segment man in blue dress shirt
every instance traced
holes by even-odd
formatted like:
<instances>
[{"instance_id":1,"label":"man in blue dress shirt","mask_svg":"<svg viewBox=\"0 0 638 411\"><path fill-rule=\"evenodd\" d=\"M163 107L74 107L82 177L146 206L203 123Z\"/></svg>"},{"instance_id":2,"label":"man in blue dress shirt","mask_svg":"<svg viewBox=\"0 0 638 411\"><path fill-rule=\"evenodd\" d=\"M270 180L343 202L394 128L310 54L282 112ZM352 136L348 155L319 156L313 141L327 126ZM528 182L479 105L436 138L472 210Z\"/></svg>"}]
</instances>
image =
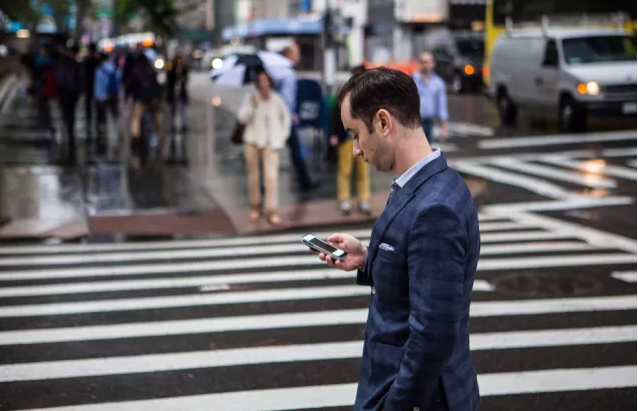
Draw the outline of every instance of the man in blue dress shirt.
<instances>
[{"instance_id":1,"label":"man in blue dress shirt","mask_svg":"<svg viewBox=\"0 0 638 411\"><path fill-rule=\"evenodd\" d=\"M421 69L412 76L417 86L418 92L420 99L420 114L425 134L427 139L430 144L432 143L432 130L435 121L438 120L440 127L440 139L445 140L448 136L448 130L447 126L448 114L446 91L445 82L434 72L435 62L432 53L425 52L420 55L419 61Z\"/></svg>"}]
</instances>

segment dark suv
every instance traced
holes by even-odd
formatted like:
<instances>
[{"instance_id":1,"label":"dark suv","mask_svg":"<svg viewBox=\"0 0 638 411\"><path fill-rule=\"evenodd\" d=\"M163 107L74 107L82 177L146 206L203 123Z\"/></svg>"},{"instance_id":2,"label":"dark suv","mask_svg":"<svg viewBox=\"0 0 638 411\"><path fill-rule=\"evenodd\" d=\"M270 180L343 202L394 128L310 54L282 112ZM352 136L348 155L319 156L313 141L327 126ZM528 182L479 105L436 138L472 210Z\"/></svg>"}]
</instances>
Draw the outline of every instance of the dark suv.
<instances>
[{"instance_id":1,"label":"dark suv","mask_svg":"<svg viewBox=\"0 0 638 411\"><path fill-rule=\"evenodd\" d=\"M452 33L451 37L437 44L433 48L433 54L436 61L436 66L435 71L440 76L449 84L453 92L458 93L469 91L477 91L481 89L483 85L484 38L482 34L459 34Z\"/></svg>"}]
</instances>

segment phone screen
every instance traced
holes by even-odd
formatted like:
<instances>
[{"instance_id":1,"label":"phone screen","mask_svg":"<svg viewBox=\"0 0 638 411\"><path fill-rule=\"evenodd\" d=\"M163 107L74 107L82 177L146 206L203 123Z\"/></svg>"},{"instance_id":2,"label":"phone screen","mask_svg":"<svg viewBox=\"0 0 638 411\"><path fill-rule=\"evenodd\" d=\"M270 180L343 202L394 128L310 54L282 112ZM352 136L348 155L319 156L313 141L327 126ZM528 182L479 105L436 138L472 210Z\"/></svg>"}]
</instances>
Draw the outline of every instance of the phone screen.
<instances>
[{"instance_id":1,"label":"phone screen","mask_svg":"<svg viewBox=\"0 0 638 411\"><path fill-rule=\"evenodd\" d=\"M322 248L331 253L338 251L338 249L332 246L328 243L320 240L316 238L311 238L308 242L312 244L316 245Z\"/></svg>"}]
</instances>

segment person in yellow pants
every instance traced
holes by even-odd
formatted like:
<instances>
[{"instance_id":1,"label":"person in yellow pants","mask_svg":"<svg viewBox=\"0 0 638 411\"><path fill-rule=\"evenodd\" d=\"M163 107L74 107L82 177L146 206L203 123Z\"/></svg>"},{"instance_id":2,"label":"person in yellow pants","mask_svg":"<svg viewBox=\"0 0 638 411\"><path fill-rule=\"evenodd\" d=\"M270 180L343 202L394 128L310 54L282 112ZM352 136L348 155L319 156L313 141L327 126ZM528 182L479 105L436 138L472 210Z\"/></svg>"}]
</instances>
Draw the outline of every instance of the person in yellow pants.
<instances>
[{"instance_id":1,"label":"person in yellow pants","mask_svg":"<svg viewBox=\"0 0 638 411\"><path fill-rule=\"evenodd\" d=\"M356 170L356 182L358 205L359 212L367 215L371 215L371 208L370 201L371 193L370 170L369 164L364 161L362 157L353 157L353 141L351 136L346 132L342 123L339 105L336 104L332 114L332 129L330 141L332 146L337 147L338 157L337 196L340 202L341 210L344 215L348 215L352 212L351 191L351 180L354 162ZM365 70L362 66L353 68L353 75L356 75Z\"/></svg>"}]
</instances>

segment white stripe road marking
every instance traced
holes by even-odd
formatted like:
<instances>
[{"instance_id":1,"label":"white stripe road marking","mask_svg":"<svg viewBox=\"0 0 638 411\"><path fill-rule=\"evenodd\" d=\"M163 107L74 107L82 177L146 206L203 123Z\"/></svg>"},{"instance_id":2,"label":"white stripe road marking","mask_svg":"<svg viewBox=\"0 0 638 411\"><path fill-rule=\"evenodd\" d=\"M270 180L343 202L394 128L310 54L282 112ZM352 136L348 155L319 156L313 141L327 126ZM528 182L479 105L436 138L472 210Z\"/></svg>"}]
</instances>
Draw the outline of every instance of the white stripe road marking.
<instances>
[{"instance_id":1,"label":"white stripe road marking","mask_svg":"<svg viewBox=\"0 0 638 411\"><path fill-rule=\"evenodd\" d=\"M592 166L589 166L586 161L577 161L566 158L557 157L553 157L542 158L542 157L537 160L538 161L563 167L576 169L593 175L598 173L625 179L637 180L637 174L636 170L620 166L604 164Z\"/></svg>"},{"instance_id":2,"label":"white stripe road marking","mask_svg":"<svg viewBox=\"0 0 638 411\"><path fill-rule=\"evenodd\" d=\"M632 147L603 149L601 152L602 157L622 157L637 156L638 150L636 146Z\"/></svg>"},{"instance_id":3,"label":"white stripe road marking","mask_svg":"<svg viewBox=\"0 0 638 411\"><path fill-rule=\"evenodd\" d=\"M217 238L211 239L195 240L161 241L138 242L77 244L26 246L6 246L0 247L0 255L41 254L73 253L90 252L132 251L167 250L173 249L240 246L294 242L299 241L303 234L299 233L262 236ZM369 237L372 225L369 229L347 231L356 237ZM497 218L484 214L478 213L479 221L486 221L501 220L502 216ZM320 238L326 238L334 232L315 232L314 235Z\"/></svg>"},{"instance_id":4,"label":"white stripe road marking","mask_svg":"<svg viewBox=\"0 0 638 411\"><path fill-rule=\"evenodd\" d=\"M348 341L314 344L303 344L282 346L241 348L212 351L202 351L100 358L5 365L0 365L0 382L32 381L39 380L156 372L179 370L305 361L312 361L360 358L363 348L363 341ZM486 333L471 334L469 348L473 351L597 344L609 344L636 341L637 326L617 326L613 327Z\"/></svg>"},{"instance_id":5,"label":"white stripe road marking","mask_svg":"<svg viewBox=\"0 0 638 411\"><path fill-rule=\"evenodd\" d=\"M115 339L157 336L182 335L221 332L336 325L363 324L367 321L368 309L359 309L292 313L183 320L145 322L109 325L78 327L10 331L0 332L0 345L30 344ZM635 296L623 296L528 300L475 302L471 303L471 317L523 315L626 310L636 310L637 302Z\"/></svg>"},{"instance_id":6,"label":"white stripe road marking","mask_svg":"<svg viewBox=\"0 0 638 411\"><path fill-rule=\"evenodd\" d=\"M217 261L224 258L243 257L252 257L262 255L271 256L281 254L289 256L308 254L308 249L298 243L284 244L257 246L250 246L235 248L205 249L193 249L139 252L57 255L41 256L27 256L0 258L0 267L14 267L18 269L25 267L64 265L83 265L109 263L158 262L162 260L168 260L172 263L182 259L207 259ZM511 254L532 250L536 247L522 247L514 243L510 246L506 245L485 246L482 255ZM535 233L541 234L537 231L520 232L526 237ZM503 224L510 224L511 229L522 228L520 224L502 223ZM369 238L360 238L361 242L368 243ZM549 251L553 249L549 246L544 250L530 252ZM504 232L503 238L511 238ZM568 249L577 250L577 249L567 245ZM564 246L559 243L554 243L559 247ZM2 274L0 274L0 280L2 280Z\"/></svg>"},{"instance_id":7,"label":"white stripe road marking","mask_svg":"<svg viewBox=\"0 0 638 411\"><path fill-rule=\"evenodd\" d=\"M503 138L499 139L483 140L479 142L480 149L496 149L525 147L563 145L566 144L579 144L589 142L629 141L636 140L637 136L635 131L619 131L617 132L591 133L587 134L566 134L510 138Z\"/></svg>"},{"instance_id":8,"label":"white stripe road marking","mask_svg":"<svg viewBox=\"0 0 638 411\"><path fill-rule=\"evenodd\" d=\"M311 267L325 264L309 252L307 256L291 256L281 259L275 259L266 257L258 258L250 258L216 261L208 261L186 262L178 264L143 264L126 266L84 267L23 270L0 272L0 281L35 279L69 278L88 277L105 277L150 274L167 274L229 270L241 270L299 266L304 267ZM489 234L482 236L482 243L513 241L522 241L526 240L535 241L559 239L569 237L557 232L531 231L508 234L494 233L491 238ZM483 262L489 265L491 259ZM524 258L518 261L529 261Z\"/></svg>"},{"instance_id":9,"label":"white stripe road marking","mask_svg":"<svg viewBox=\"0 0 638 411\"><path fill-rule=\"evenodd\" d=\"M354 279L354 273L331 269L309 270L301 272L297 270L262 273L238 274L158 279L142 280L125 280L46 285L36 286L10 287L0 288L0 297L17 297L51 295L74 294L122 291L200 287L200 291L215 291L227 289L232 285L255 283L310 281L319 280ZM492 291L493 287L486 280L474 280L474 291Z\"/></svg>"},{"instance_id":10,"label":"white stripe road marking","mask_svg":"<svg viewBox=\"0 0 638 411\"><path fill-rule=\"evenodd\" d=\"M595 175L586 176L576 172L570 171L565 171L557 168L523 162L514 159L502 158L491 160L491 164L508 169L555 180L581 185L592 188L614 188L617 186L615 181Z\"/></svg>"},{"instance_id":11,"label":"white stripe road marking","mask_svg":"<svg viewBox=\"0 0 638 411\"><path fill-rule=\"evenodd\" d=\"M606 197L602 198L588 197L579 197L568 200L540 201L514 203L494 204L485 207L497 215L507 215L506 213L512 211L547 211L570 210L598 207L622 205L634 204L634 199L630 197Z\"/></svg>"},{"instance_id":12,"label":"white stripe road marking","mask_svg":"<svg viewBox=\"0 0 638 411\"><path fill-rule=\"evenodd\" d=\"M313 409L333 407L351 407L354 403L357 387L355 382L345 384L310 386L196 395L157 399L70 406L41 409L36 409L32 411L134 411L145 410L168 411L178 410L201 411L217 410L232 411L277 411L301 409ZM478 382L482 396L489 396L603 389L636 387L636 365L627 366L529 371L504 373L482 374L478 375Z\"/></svg>"},{"instance_id":13,"label":"white stripe road marking","mask_svg":"<svg viewBox=\"0 0 638 411\"><path fill-rule=\"evenodd\" d=\"M493 167L461 160L450 160L450 166L461 173L465 173L499 183L519 187L544 196L556 199L569 199L577 197L575 193L557 185L548 182L542 179L526 176L516 173L504 171Z\"/></svg>"},{"instance_id":14,"label":"white stripe road marking","mask_svg":"<svg viewBox=\"0 0 638 411\"><path fill-rule=\"evenodd\" d=\"M461 134L463 137L470 136L493 137L495 133L493 128L470 123L464 122L448 122L448 129L451 134Z\"/></svg>"},{"instance_id":15,"label":"white stripe road marking","mask_svg":"<svg viewBox=\"0 0 638 411\"><path fill-rule=\"evenodd\" d=\"M284 243L289 242L299 242L305 233L293 233L289 234L283 234L262 236L232 237L218 238L198 240L191 240L123 243L93 244L78 244L56 245L0 247L0 254L6 254L35 253L39 254L44 253L87 252L137 250L142 251L187 248L222 247L228 247L252 245ZM361 237L370 236L372 226L368 229L353 230L349 233L357 237ZM334 233L334 231L312 233L319 238L326 238Z\"/></svg>"},{"instance_id":16,"label":"white stripe road marking","mask_svg":"<svg viewBox=\"0 0 638 411\"><path fill-rule=\"evenodd\" d=\"M627 271L623 272L614 272L610 275L614 278L627 282L632 283L636 283L637 281L637 272L635 271Z\"/></svg>"}]
</instances>

